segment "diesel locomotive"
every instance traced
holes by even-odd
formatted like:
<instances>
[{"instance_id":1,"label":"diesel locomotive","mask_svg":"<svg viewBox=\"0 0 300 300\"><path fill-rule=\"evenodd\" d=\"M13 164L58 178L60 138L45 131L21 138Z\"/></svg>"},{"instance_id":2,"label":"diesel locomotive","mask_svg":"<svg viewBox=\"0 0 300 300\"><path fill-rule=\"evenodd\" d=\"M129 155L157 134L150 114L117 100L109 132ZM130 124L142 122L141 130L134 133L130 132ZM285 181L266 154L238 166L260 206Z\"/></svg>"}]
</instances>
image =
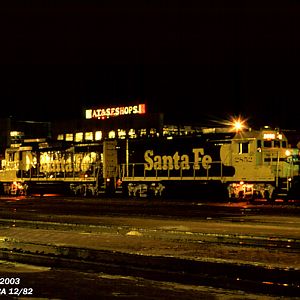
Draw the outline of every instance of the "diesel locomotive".
<instances>
[{"instance_id":1,"label":"diesel locomotive","mask_svg":"<svg viewBox=\"0 0 300 300\"><path fill-rule=\"evenodd\" d=\"M291 197L296 197L299 189L299 148L291 148L286 137L282 132L267 127L260 130L245 130L223 135L214 133L191 137L171 137L164 139L140 140L128 141L126 148L127 155L122 161L127 161L121 164L122 181L127 193L134 196L159 195L168 194L184 196L189 194L193 195L202 194L210 198L216 198L222 195L231 199L244 199L253 200L259 198L267 199L271 201L277 198L287 199Z\"/></svg>"}]
</instances>

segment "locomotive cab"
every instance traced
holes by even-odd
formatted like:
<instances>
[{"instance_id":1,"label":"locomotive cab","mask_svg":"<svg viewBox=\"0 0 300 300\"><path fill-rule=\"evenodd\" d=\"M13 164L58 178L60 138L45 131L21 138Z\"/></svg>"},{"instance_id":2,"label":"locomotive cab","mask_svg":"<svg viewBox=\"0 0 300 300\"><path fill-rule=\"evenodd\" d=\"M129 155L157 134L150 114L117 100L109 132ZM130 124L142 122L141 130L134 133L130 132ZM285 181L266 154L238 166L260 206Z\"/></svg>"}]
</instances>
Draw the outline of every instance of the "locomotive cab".
<instances>
[{"instance_id":1,"label":"locomotive cab","mask_svg":"<svg viewBox=\"0 0 300 300\"><path fill-rule=\"evenodd\" d=\"M299 176L299 149L289 147L288 141L285 135L278 130L273 130L268 127L258 131L238 132L232 140L230 146L226 145L222 156L225 163L234 166L235 170L235 174L228 186L229 198L253 200L259 198L263 198L269 200L274 200L277 198L287 199L294 182Z\"/></svg>"}]
</instances>

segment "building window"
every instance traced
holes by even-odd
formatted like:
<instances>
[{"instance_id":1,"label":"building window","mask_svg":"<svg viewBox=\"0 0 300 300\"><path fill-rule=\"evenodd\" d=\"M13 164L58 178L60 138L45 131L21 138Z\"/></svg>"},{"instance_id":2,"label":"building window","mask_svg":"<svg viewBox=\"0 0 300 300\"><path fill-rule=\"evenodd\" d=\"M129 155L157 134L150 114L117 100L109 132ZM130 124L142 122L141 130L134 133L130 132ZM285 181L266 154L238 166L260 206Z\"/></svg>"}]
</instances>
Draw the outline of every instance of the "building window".
<instances>
[{"instance_id":1,"label":"building window","mask_svg":"<svg viewBox=\"0 0 300 300\"><path fill-rule=\"evenodd\" d=\"M140 129L139 132L139 136L142 137L146 136L147 134L147 129Z\"/></svg>"},{"instance_id":2,"label":"building window","mask_svg":"<svg viewBox=\"0 0 300 300\"><path fill-rule=\"evenodd\" d=\"M102 139L102 131L96 131L95 134L95 140L98 141Z\"/></svg>"},{"instance_id":3,"label":"building window","mask_svg":"<svg viewBox=\"0 0 300 300\"><path fill-rule=\"evenodd\" d=\"M118 138L121 139L125 139L126 137L126 131L123 129L118 129Z\"/></svg>"},{"instance_id":4,"label":"building window","mask_svg":"<svg viewBox=\"0 0 300 300\"><path fill-rule=\"evenodd\" d=\"M67 133L66 135L66 139L64 140L69 141L73 141L73 133Z\"/></svg>"},{"instance_id":5,"label":"building window","mask_svg":"<svg viewBox=\"0 0 300 300\"><path fill-rule=\"evenodd\" d=\"M178 135L179 134L178 127L173 125L165 125L163 128L163 136L169 136Z\"/></svg>"},{"instance_id":6,"label":"building window","mask_svg":"<svg viewBox=\"0 0 300 300\"><path fill-rule=\"evenodd\" d=\"M88 141L93 141L93 132L85 132L85 140Z\"/></svg>"},{"instance_id":7,"label":"building window","mask_svg":"<svg viewBox=\"0 0 300 300\"><path fill-rule=\"evenodd\" d=\"M57 139L58 140L64 140L64 134L58 134Z\"/></svg>"},{"instance_id":8,"label":"building window","mask_svg":"<svg viewBox=\"0 0 300 300\"><path fill-rule=\"evenodd\" d=\"M135 129L134 130L133 128L129 130L128 134L129 138L136 138L137 137Z\"/></svg>"},{"instance_id":9,"label":"building window","mask_svg":"<svg viewBox=\"0 0 300 300\"><path fill-rule=\"evenodd\" d=\"M108 134L108 138L110 139L114 139L116 136L116 135L115 131L110 131Z\"/></svg>"},{"instance_id":10,"label":"building window","mask_svg":"<svg viewBox=\"0 0 300 300\"><path fill-rule=\"evenodd\" d=\"M20 137L24 136L24 133L19 131L11 131L10 134L11 137Z\"/></svg>"},{"instance_id":11,"label":"building window","mask_svg":"<svg viewBox=\"0 0 300 300\"><path fill-rule=\"evenodd\" d=\"M182 126L184 127L180 127L179 130L179 135L187 135L193 133L191 126Z\"/></svg>"},{"instance_id":12,"label":"building window","mask_svg":"<svg viewBox=\"0 0 300 300\"><path fill-rule=\"evenodd\" d=\"M164 126L163 129L163 136L169 135L170 133L170 131L168 127Z\"/></svg>"},{"instance_id":13,"label":"building window","mask_svg":"<svg viewBox=\"0 0 300 300\"><path fill-rule=\"evenodd\" d=\"M79 132L75 134L75 142L82 142L83 140L83 132Z\"/></svg>"},{"instance_id":14,"label":"building window","mask_svg":"<svg viewBox=\"0 0 300 300\"><path fill-rule=\"evenodd\" d=\"M157 133L156 128L150 128L150 132L149 132L151 137L153 137L157 136Z\"/></svg>"}]
</instances>

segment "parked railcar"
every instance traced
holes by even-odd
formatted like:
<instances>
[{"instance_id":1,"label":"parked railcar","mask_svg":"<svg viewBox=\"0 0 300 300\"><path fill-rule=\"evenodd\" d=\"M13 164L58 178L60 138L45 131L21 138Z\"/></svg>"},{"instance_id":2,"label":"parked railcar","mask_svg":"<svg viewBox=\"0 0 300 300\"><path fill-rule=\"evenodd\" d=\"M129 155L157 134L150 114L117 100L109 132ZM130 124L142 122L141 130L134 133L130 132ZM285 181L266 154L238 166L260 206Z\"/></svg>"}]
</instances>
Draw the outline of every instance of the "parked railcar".
<instances>
[{"instance_id":1,"label":"parked railcar","mask_svg":"<svg viewBox=\"0 0 300 300\"><path fill-rule=\"evenodd\" d=\"M112 177L110 167L105 164L106 157L109 157L110 165L116 164L116 160L110 155L111 144L115 150L115 142L88 144L51 144L44 142L38 142L33 144L24 144L20 146L6 149L4 158L1 163L0 176L0 180L3 194L11 195L61 193L65 194L86 195L97 195L102 192L104 193L109 185L109 179Z\"/></svg>"}]
</instances>

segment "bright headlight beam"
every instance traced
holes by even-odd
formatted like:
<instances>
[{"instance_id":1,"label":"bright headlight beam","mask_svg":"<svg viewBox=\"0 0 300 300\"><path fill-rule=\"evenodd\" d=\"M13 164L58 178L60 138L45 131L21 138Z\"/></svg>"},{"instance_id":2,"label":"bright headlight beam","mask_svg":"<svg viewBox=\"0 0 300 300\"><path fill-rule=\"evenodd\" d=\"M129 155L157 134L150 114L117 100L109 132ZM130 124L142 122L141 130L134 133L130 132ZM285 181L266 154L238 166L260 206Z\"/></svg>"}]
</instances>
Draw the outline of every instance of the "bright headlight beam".
<instances>
[{"instance_id":1,"label":"bright headlight beam","mask_svg":"<svg viewBox=\"0 0 300 300\"><path fill-rule=\"evenodd\" d=\"M245 121L240 119L240 118L236 119L233 119L232 124L234 130L236 131L240 131L244 129L245 127Z\"/></svg>"}]
</instances>

